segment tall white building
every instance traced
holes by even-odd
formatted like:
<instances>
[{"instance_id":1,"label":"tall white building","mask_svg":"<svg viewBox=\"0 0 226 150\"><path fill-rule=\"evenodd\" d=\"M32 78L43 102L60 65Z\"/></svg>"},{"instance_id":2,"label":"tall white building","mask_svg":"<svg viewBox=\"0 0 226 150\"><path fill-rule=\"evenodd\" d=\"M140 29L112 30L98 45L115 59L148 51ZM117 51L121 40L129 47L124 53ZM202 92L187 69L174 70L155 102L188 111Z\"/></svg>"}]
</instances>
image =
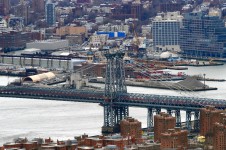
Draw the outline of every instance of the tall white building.
<instances>
[{"instance_id":1,"label":"tall white building","mask_svg":"<svg viewBox=\"0 0 226 150\"><path fill-rule=\"evenodd\" d=\"M160 13L157 15L152 23L153 27L152 28L152 33L154 49L157 51L165 51L169 50L174 51L180 51L179 41L179 37L180 27L182 23L182 17L179 12L168 12L166 13Z\"/></svg>"},{"instance_id":2,"label":"tall white building","mask_svg":"<svg viewBox=\"0 0 226 150\"><path fill-rule=\"evenodd\" d=\"M7 24L6 20L1 17L0 18L0 32L3 32L8 30L7 25Z\"/></svg>"},{"instance_id":3,"label":"tall white building","mask_svg":"<svg viewBox=\"0 0 226 150\"><path fill-rule=\"evenodd\" d=\"M45 18L48 25L54 25L56 22L56 15L55 4L50 0L49 0L46 2L45 9Z\"/></svg>"}]
</instances>

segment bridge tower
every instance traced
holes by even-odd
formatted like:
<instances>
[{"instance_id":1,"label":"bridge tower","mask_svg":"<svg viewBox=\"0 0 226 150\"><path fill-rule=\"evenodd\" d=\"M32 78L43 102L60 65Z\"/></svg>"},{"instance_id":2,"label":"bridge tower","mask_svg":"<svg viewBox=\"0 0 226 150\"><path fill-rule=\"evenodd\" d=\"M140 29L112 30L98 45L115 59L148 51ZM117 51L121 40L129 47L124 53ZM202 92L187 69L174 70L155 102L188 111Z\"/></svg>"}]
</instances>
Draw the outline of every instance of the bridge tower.
<instances>
[{"instance_id":1,"label":"bridge tower","mask_svg":"<svg viewBox=\"0 0 226 150\"><path fill-rule=\"evenodd\" d=\"M127 89L125 83L125 76L124 65L123 61L124 53L121 52L111 53L108 51L105 55L105 56L107 60L106 68L105 81L105 102L103 103L104 111L104 124L102 128L102 133L112 133L119 132L119 122L123 119L128 116L128 106L125 106L113 105L113 102L119 101L121 100L120 93L127 93Z\"/></svg>"}]
</instances>

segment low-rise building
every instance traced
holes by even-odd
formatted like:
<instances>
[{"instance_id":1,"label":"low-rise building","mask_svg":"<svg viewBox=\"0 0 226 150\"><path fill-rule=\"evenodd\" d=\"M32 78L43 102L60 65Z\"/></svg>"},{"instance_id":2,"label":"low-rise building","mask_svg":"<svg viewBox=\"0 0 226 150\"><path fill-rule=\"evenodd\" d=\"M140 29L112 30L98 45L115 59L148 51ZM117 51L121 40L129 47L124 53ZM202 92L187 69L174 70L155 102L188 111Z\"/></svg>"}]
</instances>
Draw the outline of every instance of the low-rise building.
<instances>
[{"instance_id":1,"label":"low-rise building","mask_svg":"<svg viewBox=\"0 0 226 150\"><path fill-rule=\"evenodd\" d=\"M29 42L31 38L30 34L28 32L10 31L8 32L4 32L0 33L0 47L6 52L7 52L23 49L26 47L26 42Z\"/></svg>"},{"instance_id":2,"label":"low-rise building","mask_svg":"<svg viewBox=\"0 0 226 150\"><path fill-rule=\"evenodd\" d=\"M86 27L82 26L66 26L58 28L56 30L56 35L64 36L65 35L74 35L85 34L87 37L87 31Z\"/></svg>"},{"instance_id":3,"label":"low-rise building","mask_svg":"<svg viewBox=\"0 0 226 150\"><path fill-rule=\"evenodd\" d=\"M108 39L108 35L104 34L99 34L101 35L94 35L90 36L90 44L91 44L95 47L97 47L105 44Z\"/></svg>"},{"instance_id":4,"label":"low-rise building","mask_svg":"<svg viewBox=\"0 0 226 150\"><path fill-rule=\"evenodd\" d=\"M63 48L65 48L69 47L69 43L68 40L62 40L50 39L48 40L44 40L31 42L26 44L26 47L29 48L35 48L43 50L55 50Z\"/></svg>"}]
</instances>

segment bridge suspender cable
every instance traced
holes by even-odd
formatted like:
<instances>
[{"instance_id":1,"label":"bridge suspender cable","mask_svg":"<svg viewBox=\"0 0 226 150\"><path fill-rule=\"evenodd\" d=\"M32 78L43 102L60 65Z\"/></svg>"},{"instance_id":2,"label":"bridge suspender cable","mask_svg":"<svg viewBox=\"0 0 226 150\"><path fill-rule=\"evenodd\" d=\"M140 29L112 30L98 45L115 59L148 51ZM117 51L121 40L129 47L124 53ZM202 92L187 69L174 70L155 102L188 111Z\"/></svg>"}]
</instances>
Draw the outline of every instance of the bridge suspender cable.
<instances>
[{"instance_id":1,"label":"bridge suspender cable","mask_svg":"<svg viewBox=\"0 0 226 150\"><path fill-rule=\"evenodd\" d=\"M143 72L140 73L147 77L151 77L155 79L159 79L158 80L160 79L161 82L159 83L166 87L172 90L176 90L176 91L180 90L180 93L182 96L181 91L185 93L187 95L191 95L189 96L194 97L195 94L198 98L200 95L198 95L195 93L194 92L193 90L178 83L177 85L173 85L166 82L163 82L163 79L162 81L161 76L157 76L157 77L153 76L148 75L150 74L145 73L141 73ZM146 71L150 68L148 68L138 64L135 65L139 65L141 68L146 69ZM133 67L129 66L129 67L133 68L137 66L133 65ZM170 79L168 79L171 81L174 81ZM161 78L157 78L159 77L160 77ZM190 93L191 92L193 93Z\"/></svg>"}]
</instances>

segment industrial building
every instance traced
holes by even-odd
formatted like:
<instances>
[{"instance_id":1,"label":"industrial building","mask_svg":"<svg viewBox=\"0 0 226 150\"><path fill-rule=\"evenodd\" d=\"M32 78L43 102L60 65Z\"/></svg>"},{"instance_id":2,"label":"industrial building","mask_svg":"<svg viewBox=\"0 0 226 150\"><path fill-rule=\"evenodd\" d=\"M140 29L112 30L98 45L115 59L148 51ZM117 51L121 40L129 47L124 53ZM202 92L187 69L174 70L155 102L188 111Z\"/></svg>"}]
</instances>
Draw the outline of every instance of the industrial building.
<instances>
[{"instance_id":1,"label":"industrial building","mask_svg":"<svg viewBox=\"0 0 226 150\"><path fill-rule=\"evenodd\" d=\"M186 130L182 130L179 128L176 128L172 129L168 129L168 131L161 134L161 149L177 148L175 149L179 150L183 150L188 148L188 131Z\"/></svg>"},{"instance_id":2,"label":"industrial building","mask_svg":"<svg viewBox=\"0 0 226 150\"><path fill-rule=\"evenodd\" d=\"M176 118L171 116L170 115L163 112L159 112L161 113L154 116L154 141L156 142L160 142L161 144L161 134L165 132L169 129L173 129L175 127L176 123Z\"/></svg>"},{"instance_id":3,"label":"industrial building","mask_svg":"<svg viewBox=\"0 0 226 150\"><path fill-rule=\"evenodd\" d=\"M48 80L52 79L56 77L54 73L52 72L48 72L40 74L39 74L26 77L22 80L25 82L39 82L44 80Z\"/></svg>"},{"instance_id":4,"label":"industrial building","mask_svg":"<svg viewBox=\"0 0 226 150\"><path fill-rule=\"evenodd\" d=\"M68 40L62 40L51 39L47 40L43 40L31 42L26 44L26 47L29 48L35 48L46 51L49 50L55 50L63 48L65 48L69 47L69 43Z\"/></svg>"},{"instance_id":5,"label":"industrial building","mask_svg":"<svg viewBox=\"0 0 226 150\"><path fill-rule=\"evenodd\" d=\"M206 15L205 13L201 12L193 12L189 13L185 13L184 16L183 23L183 27L181 28L180 39L180 46L182 51L186 56L201 57L212 57L225 58L226 56L226 43L225 39L226 35L226 30L224 22L220 17L221 16Z\"/></svg>"},{"instance_id":6,"label":"industrial building","mask_svg":"<svg viewBox=\"0 0 226 150\"><path fill-rule=\"evenodd\" d=\"M209 135L213 133L214 122L215 123L220 121L220 115L223 111L224 110L219 110L212 106L206 106L205 108L201 108L200 111L200 135L203 136Z\"/></svg>"},{"instance_id":7,"label":"industrial building","mask_svg":"<svg viewBox=\"0 0 226 150\"><path fill-rule=\"evenodd\" d=\"M10 32L4 32L0 33L0 47L6 52L18 50L22 49L26 47L26 42L30 41L30 34L26 32L8 31Z\"/></svg>"},{"instance_id":8,"label":"industrial building","mask_svg":"<svg viewBox=\"0 0 226 150\"><path fill-rule=\"evenodd\" d=\"M126 33L122 31L120 32L111 32L99 31L98 30L97 35L107 35L109 39L110 38L125 38L126 37Z\"/></svg>"},{"instance_id":9,"label":"industrial building","mask_svg":"<svg viewBox=\"0 0 226 150\"><path fill-rule=\"evenodd\" d=\"M121 119L120 126L120 130L121 134L123 137L127 137L130 136L130 137L138 139L141 138L142 134L141 122L140 122L137 120L131 117L128 117L126 118L122 120Z\"/></svg>"}]
</instances>

